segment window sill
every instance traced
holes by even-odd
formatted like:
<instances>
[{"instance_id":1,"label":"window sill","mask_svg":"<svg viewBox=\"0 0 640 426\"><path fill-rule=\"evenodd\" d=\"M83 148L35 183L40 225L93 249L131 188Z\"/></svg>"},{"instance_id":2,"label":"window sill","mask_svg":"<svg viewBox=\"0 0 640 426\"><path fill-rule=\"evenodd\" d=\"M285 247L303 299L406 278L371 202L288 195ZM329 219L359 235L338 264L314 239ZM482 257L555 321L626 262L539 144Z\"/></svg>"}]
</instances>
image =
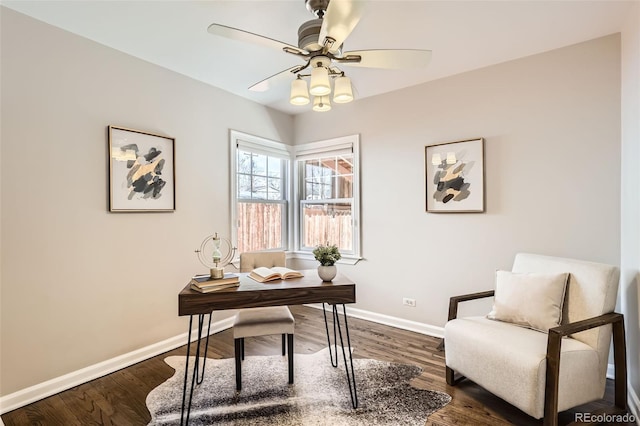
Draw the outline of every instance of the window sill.
<instances>
[{"instance_id":1,"label":"window sill","mask_svg":"<svg viewBox=\"0 0 640 426\"><path fill-rule=\"evenodd\" d=\"M287 252L287 258L292 259L298 259L303 260L316 261L312 253L306 252L296 252L290 251L292 252ZM336 262L338 264L355 265L364 258L352 255L343 255L340 260Z\"/></svg>"}]
</instances>

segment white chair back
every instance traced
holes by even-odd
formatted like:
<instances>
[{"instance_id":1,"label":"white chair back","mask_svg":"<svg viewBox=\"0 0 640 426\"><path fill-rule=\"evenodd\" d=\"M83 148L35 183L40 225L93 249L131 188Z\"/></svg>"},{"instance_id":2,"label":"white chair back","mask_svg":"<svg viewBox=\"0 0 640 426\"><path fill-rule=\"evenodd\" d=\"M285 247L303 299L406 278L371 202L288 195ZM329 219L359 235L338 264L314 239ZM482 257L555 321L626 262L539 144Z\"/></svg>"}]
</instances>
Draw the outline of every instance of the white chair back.
<instances>
[{"instance_id":1,"label":"white chair back","mask_svg":"<svg viewBox=\"0 0 640 426\"><path fill-rule=\"evenodd\" d=\"M614 311L619 284L619 271L617 267L605 264L525 253L518 253L515 258L512 270L513 272L570 273L568 285L563 308L563 323L575 322ZM601 356L601 374L606 374L607 363L611 338L611 326L607 325L572 335L572 337L585 343L596 349Z\"/></svg>"},{"instance_id":2,"label":"white chair back","mask_svg":"<svg viewBox=\"0 0 640 426\"><path fill-rule=\"evenodd\" d=\"M286 256L284 251L257 251L255 252L245 252L240 254L240 272L249 272L258 267L265 267L270 268L275 266L286 267Z\"/></svg>"}]
</instances>

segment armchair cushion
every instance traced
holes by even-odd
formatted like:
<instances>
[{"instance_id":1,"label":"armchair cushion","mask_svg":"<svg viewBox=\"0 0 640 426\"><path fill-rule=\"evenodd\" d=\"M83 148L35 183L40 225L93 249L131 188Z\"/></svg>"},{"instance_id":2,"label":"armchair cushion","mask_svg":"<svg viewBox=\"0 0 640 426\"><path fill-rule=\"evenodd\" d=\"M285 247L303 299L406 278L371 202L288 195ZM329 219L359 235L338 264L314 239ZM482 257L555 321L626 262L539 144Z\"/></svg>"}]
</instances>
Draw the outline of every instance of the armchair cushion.
<instances>
[{"instance_id":1,"label":"armchair cushion","mask_svg":"<svg viewBox=\"0 0 640 426\"><path fill-rule=\"evenodd\" d=\"M516 327L509 323L490 320L484 317L466 317L448 322L445 327L446 351L446 365L480 385L492 393L502 398L535 418L543 418L544 406L547 341L548 335L531 329ZM605 382L598 374L584 374L599 370L600 356L594 348L576 339L564 338L561 346L558 409L562 411L583 403L601 398L604 394Z\"/></svg>"},{"instance_id":2,"label":"armchair cushion","mask_svg":"<svg viewBox=\"0 0 640 426\"><path fill-rule=\"evenodd\" d=\"M506 271L496 271L496 286L493 309L487 316L487 318L511 323L545 332L561 324L563 304L568 277L569 273L535 273L531 272L517 273Z\"/></svg>"}]
</instances>

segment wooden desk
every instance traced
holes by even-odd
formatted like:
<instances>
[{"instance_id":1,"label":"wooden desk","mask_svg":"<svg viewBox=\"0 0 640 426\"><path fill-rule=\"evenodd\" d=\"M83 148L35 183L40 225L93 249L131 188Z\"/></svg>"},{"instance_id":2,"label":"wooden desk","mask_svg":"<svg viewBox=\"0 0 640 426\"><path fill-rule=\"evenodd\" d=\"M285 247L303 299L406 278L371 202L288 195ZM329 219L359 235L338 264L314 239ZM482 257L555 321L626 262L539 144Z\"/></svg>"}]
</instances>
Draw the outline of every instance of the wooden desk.
<instances>
[{"instance_id":1,"label":"wooden desk","mask_svg":"<svg viewBox=\"0 0 640 426\"><path fill-rule=\"evenodd\" d=\"M178 316L202 314L208 314L213 311L222 310L261 307L321 303L337 304L356 303L355 283L340 273L330 282L324 282L319 278L316 270L303 270L304 277L292 279L260 283L248 277L246 273L240 274L240 287L207 293L201 293L191 289L189 284L179 293Z\"/></svg>"},{"instance_id":2,"label":"wooden desk","mask_svg":"<svg viewBox=\"0 0 640 426\"><path fill-rule=\"evenodd\" d=\"M356 302L356 284L340 273L330 282L324 282L319 278L316 270L303 270L304 277L260 283L248 277L247 273L241 273L239 287L206 293L191 290L189 283L178 295L178 316L190 316L183 392L181 424L188 425L192 397L195 386L203 381L212 311L260 307L279 306L315 303L322 303L331 363L333 367L338 367L338 337L341 345L347 380L353 408L358 406L355 377L351 355L351 348L345 304ZM194 314L198 316L198 333L194 367L192 375L189 396L187 401L188 376L191 338ZM333 326L333 352L325 307L325 303L332 306ZM204 354L201 362L200 351L204 328L204 317L207 313L209 317ZM337 305L342 305L347 351L343 335L343 328L338 313Z\"/></svg>"}]
</instances>

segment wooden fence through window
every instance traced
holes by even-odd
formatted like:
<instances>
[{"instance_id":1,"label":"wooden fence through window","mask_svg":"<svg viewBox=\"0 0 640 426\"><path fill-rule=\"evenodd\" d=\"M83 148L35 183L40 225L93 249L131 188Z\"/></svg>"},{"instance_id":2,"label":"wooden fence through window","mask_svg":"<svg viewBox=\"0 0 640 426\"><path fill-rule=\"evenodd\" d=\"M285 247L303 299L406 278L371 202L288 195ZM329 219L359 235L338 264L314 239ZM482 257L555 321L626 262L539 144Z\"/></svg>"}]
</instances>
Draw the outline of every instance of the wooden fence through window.
<instances>
[{"instance_id":1,"label":"wooden fence through window","mask_svg":"<svg viewBox=\"0 0 640 426\"><path fill-rule=\"evenodd\" d=\"M285 244L281 241L282 231L282 214L283 204L259 203L244 203L238 203L238 218L240 222L238 229L238 252L252 251L279 248ZM353 240L352 229L352 217L351 212L337 212L329 214L322 210L305 209L304 224L304 239L303 243L305 247L314 247L319 244L327 243L336 245L342 250L351 250Z\"/></svg>"}]
</instances>

